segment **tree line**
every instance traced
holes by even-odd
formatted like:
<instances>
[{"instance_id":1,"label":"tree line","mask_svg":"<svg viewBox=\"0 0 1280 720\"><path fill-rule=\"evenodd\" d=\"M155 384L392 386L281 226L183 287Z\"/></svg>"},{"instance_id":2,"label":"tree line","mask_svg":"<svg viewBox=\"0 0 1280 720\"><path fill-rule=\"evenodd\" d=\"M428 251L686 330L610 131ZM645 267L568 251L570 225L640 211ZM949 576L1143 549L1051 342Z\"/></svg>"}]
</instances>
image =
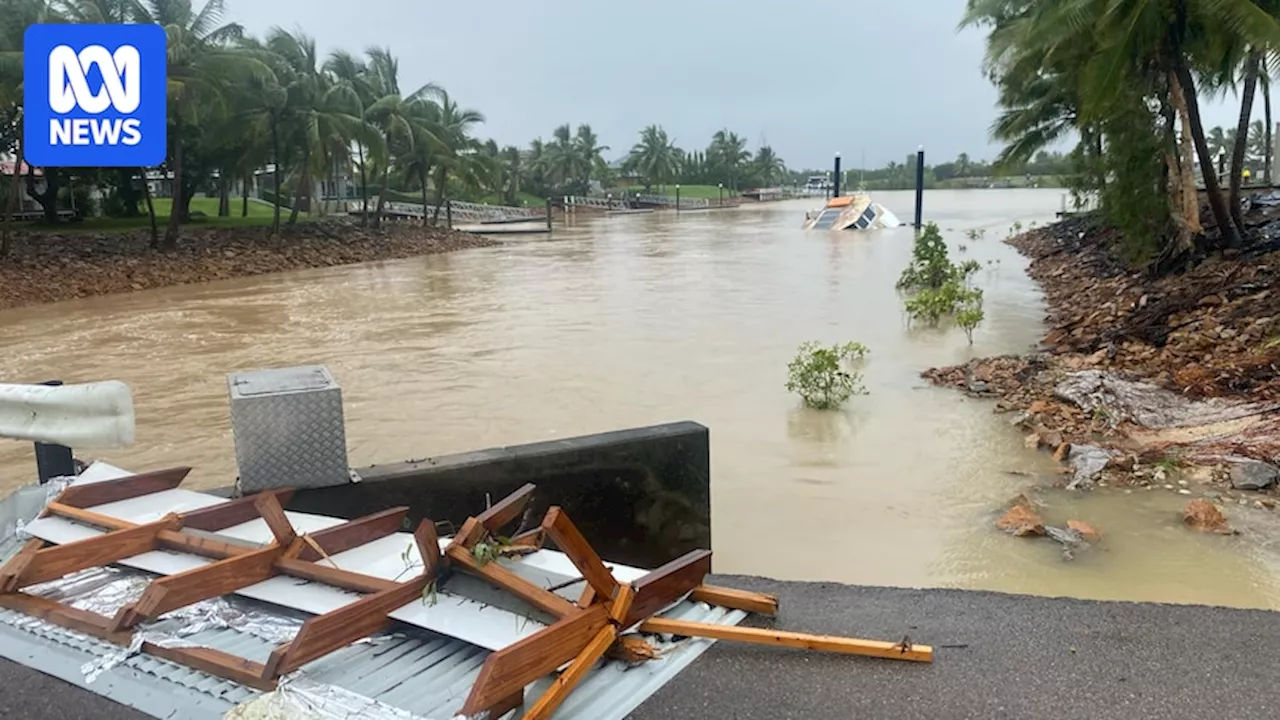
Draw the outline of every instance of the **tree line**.
<instances>
[{"instance_id":1,"label":"tree line","mask_svg":"<svg viewBox=\"0 0 1280 720\"><path fill-rule=\"evenodd\" d=\"M1262 179L1271 180L1272 124L1269 87L1280 45L1280 0L1143 0L1135 3L1106 0L969 0L962 26L987 29L985 70L997 89L1001 111L991 134L1006 145L997 163L1019 163L1061 140L1074 138L1072 188L1079 195L1097 197L1102 217L1123 232L1123 249L1132 261L1152 261L1154 269L1176 269L1211 249L1239 247L1247 240L1241 201L1242 174L1251 155L1262 161ZM1240 95L1239 119L1234 131L1213 132L1204 127L1199 104L1234 89ZM1197 185L1203 184L1209 211L1203 223ZM1220 152L1228 153L1225 187L1219 176L1218 163ZM1251 124L1259 89L1265 120Z\"/></svg>"},{"instance_id":2,"label":"tree line","mask_svg":"<svg viewBox=\"0 0 1280 720\"><path fill-rule=\"evenodd\" d=\"M22 156L22 47L24 30L33 23L156 23L168 34L168 158L159 170L170 179L173 208L162 234L157 226L145 168L41 168L43 182L38 184L33 170L13 174L5 191L5 216L0 255L8 249L12 217L22 189L42 207L46 222L57 222L60 203L87 207L89 188L101 190L100 213L111 216L152 216L152 246L163 249L175 248L197 192L218 196L219 216L233 215L231 194L237 182L241 187L240 214L247 215L253 177L264 168L270 171L273 231L298 220L299 210L309 206L314 184L351 175L360 202L362 222L380 223L386 200L406 195L434 210L423 222L437 222L445 200L490 197L507 204L519 204L521 197L588 193L595 183L635 182L647 188L680 183L719 183L732 190L777 183L785 172L785 163L766 145L751 154L744 139L727 129L717 132L704 150L680 150L660 125L647 126L621 162L609 163L591 125L560 125L548 140L536 139L527 147L503 146L474 134L485 119L481 112L460 105L445 89L432 83L413 89L402 87L399 61L389 48L373 47L360 54L339 50L322 57L312 36L275 27L261 37L250 36L240 24L227 22L224 0L207 0L198 7L189 0L0 0L0 151Z\"/></svg>"},{"instance_id":3,"label":"tree line","mask_svg":"<svg viewBox=\"0 0 1280 720\"><path fill-rule=\"evenodd\" d=\"M972 159L967 153L962 153L951 161L925 166L924 183L926 188L949 187L961 188L991 184L1008 184L1018 178L1051 179L1055 182L1072 172L1074 166L1070 157L1061 152L1041 150L1027 161L1000 163ZM914 188L916 181L916 156L913 152L901 163L893 160L881 168L847 168L843 170L842 187L860 187L867 190L901 190ZM798 185L804 185L808 178L816 176L829 177L833 169L791 170L786 181Z\"/></svg>"}]
</instances>

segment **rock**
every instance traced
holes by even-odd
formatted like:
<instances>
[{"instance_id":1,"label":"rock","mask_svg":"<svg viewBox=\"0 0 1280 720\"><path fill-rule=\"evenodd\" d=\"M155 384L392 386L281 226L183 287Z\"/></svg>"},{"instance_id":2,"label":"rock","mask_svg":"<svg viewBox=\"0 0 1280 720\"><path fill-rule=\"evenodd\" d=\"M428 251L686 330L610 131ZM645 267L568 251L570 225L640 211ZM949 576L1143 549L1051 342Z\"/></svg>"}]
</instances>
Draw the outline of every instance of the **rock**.
<instances>
[{"instance_id":1,"label":"rock","mask_svg":"<svg viewBox=\"0 0 1280 720\"><path fill-rule=\"evenodd\" d=\"M1042 441L1042 437L1037 433L1032 433L1024 437L1024 446L1029 449L1038 449Z\"/></svg>"},{"instance_id":2,"label":"rock","mask_svg":"<svg viewBox=\"0 0 1280 720\"><path fill-rule=\"evenodd\" d=\"M1230 470L1231 485L1238 490L1262 490L1275 485L1280 476L1280 470L1270 464L1259 461L1246 459L1241 459L1233 461Z\"/></svg>"},{"instance_id":3,"label":"rock","mask_svg":"<svg viewBox=\"0 0 1280 720\"><path fill-rule=\"evenodd\" d=\"M970 392L977 394L984 394L990 391L990 387L988 383L980 380L976 380L968 384L968 388Z\"/></svg>"},{"instance_id":4,"label":"rock","mask_svg":"<svg viewBox=\"0 0 1280 720\"><path fill-rule=\"evenodd\" d=\"M1019 495L1013 499L1011 507L996 523L996 527L1015 536L1039 536L1044 535L1046 531L1042 519L1035 510L1032 502L1024 495Z\"/></svg>"},{"instance_id":5,"label":"rock","mask_svg":"<svg viewBox=\"0 0 1280 720\"><path fill-rule=\"evenodd\" d=\"M1208 307L1222 305L1224 302L1223 298L1217 295L1209 295L1202 298L1201 299L1198 304L1203 307Z\"/></svg>"},{"instance_id":6,"label":"rock","mask_svg":"<svg viewBox=\"0 0 1280 720\"><path fill-rule=\"evenodd\" d=\"M1076 533L1085 540L1092 543L1098 542L1101 538L1101 533L1092 526L1082 521L1074 520L1069 520L1067 524L1067 529Z\"/></svg>"},{"instance_id":7,"label":"rock","mask_svg":"<svg viewBox=\"0 0 1280 720\"><path fill-rule=\"evenodd\" d=\"M1060 463L1065 461L1071 448L1071 444L1064 442L1057 447L1054 452L1054 460Z\"/></svg>"},{"instance_id":8,"label":"rock","mask_svg":"<svg viewBox=\"0 0 1280 720\"><path fill-rule=\"evenodd\" d=\"M1072 481L1066 487L1070 490L1087 489L1091 487L1113 457L1113 452L1097 446L1087 445L1072 445L1068 453L1067 459L1072 467L1073 475Z\"/></svg>"},{"instance_id":9,"label":"rock","mask_svg":"<svg viewBox=\"0 0 1280 720\"><path fill-rule=\"evenodd\" d=\"M1207 532L1221 534L1231 534L1231 530L1225 517L1214 504L1203 498L1190 500L1183 512L1183 522L1193 529L1202 532Z\"/></svg>"}]
</instances>

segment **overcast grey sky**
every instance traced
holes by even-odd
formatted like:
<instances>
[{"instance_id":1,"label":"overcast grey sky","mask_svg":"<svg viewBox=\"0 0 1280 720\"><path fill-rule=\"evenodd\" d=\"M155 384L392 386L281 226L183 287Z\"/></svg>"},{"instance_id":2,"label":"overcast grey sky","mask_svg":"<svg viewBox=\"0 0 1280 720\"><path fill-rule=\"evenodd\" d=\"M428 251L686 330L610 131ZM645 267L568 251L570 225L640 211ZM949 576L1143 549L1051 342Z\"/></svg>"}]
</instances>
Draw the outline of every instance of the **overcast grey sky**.
<instances>
[{"instance_id":1,"label":"overcast grey sky","mask_svg":"<svg viewBox=\"0 0 1280 720\"><path fill-rule=\"evenodd\" d=\"M659 123L686 149L704 147L712 133L725 126L746 138L752 147L767 141L792 168L827 167L834 152L843 152L846 167L859 165L863 152L870 167L901 159L923 143L933 164L966 152L976 158L991 158L999 150L988 138L996 93L980 72L985 37L978 31L955 32L965 0L666 0L552 0L548 2L405 0L227 0L231 19L258 35L277 25L314 35L323 54L341 47L357 53L373 45L389 46L400 59L402 89L408 92L429 81L443 85L460 104L482 111L488 120L479 134L520 147L564 122L592 124L612 159L626 154L643 125ZM1206 105L1206 125L1234 124L1234 101Z\"/></svg>"}]
</instances>

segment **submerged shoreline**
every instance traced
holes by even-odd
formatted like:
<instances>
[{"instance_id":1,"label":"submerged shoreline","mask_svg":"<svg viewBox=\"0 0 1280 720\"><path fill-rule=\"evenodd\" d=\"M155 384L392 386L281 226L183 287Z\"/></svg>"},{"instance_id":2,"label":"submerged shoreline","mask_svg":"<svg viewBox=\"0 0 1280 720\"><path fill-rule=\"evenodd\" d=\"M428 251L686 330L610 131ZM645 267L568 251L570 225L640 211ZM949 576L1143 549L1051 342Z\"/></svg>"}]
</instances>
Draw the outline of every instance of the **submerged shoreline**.
<instances>
[{"instance_id":1,"label":"submerged shoreline","mask_svg":"<svg viewBox=\"0 0 1280 720\"><path fill-rule=\"evenodd\" d=\"M1025 433L1027 446L1055 453L1065 476L1054 485L1077 489L1105 486L1161 488L1214 501L1274 509L1280 447L1280 293L1273 292L1274 272L1280 272L1280 249L1266 240L1237 253L1209 259L1182 274L1154 278L1128 268L1111 252L1111 232L1095 227L1089 218L1076 218L1041 227L1005 240L1030 259L1029 274L1041 285L1049 308L1047 333L1039 349L1029 354L979 358L962 365L927 369L921 375L936 385L955 387L971 396L997 400L995 412L1012 414L1010 422Z\"/></svg>"},{"instance_id":2,"label":"submerged shoreline","mask_svg":"<svg viewBox=\"0 0 1280 720\"><path fill-rule=\"evenodd\" d=\"M0 310L75 299L296 270L405 258L502 244L482 236L441 228L391 223L380 229L364 228L350 221L330 220L283 226L276 237L270 237L268 227L205 228L185 227L176 251L157 251L149 248L149 231L142 229L122 232L56 231L16 233L10 257L0 258Z\"/></svg>"}]
</instances>

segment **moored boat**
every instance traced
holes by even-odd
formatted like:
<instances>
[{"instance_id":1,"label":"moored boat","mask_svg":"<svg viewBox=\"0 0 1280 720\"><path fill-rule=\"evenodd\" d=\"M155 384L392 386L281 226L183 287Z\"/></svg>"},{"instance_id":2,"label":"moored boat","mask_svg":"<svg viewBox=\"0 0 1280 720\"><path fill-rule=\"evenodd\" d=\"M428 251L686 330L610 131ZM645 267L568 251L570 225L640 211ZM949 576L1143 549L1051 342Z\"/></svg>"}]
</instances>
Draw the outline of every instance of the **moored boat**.
<instances>
[{"instance_id":1,"label":"moored boat","mask_svg":"<svg viewBox=\"0 0 1280 720\"><path fill-rule=\"evenodd\" d=\"M873 202L867 193L855 193L831 198L821 210L807 212L803 227L807 230L863 230L897 227L902 224L895 215L882 205Z\"/></svg>"}]
</instances>

